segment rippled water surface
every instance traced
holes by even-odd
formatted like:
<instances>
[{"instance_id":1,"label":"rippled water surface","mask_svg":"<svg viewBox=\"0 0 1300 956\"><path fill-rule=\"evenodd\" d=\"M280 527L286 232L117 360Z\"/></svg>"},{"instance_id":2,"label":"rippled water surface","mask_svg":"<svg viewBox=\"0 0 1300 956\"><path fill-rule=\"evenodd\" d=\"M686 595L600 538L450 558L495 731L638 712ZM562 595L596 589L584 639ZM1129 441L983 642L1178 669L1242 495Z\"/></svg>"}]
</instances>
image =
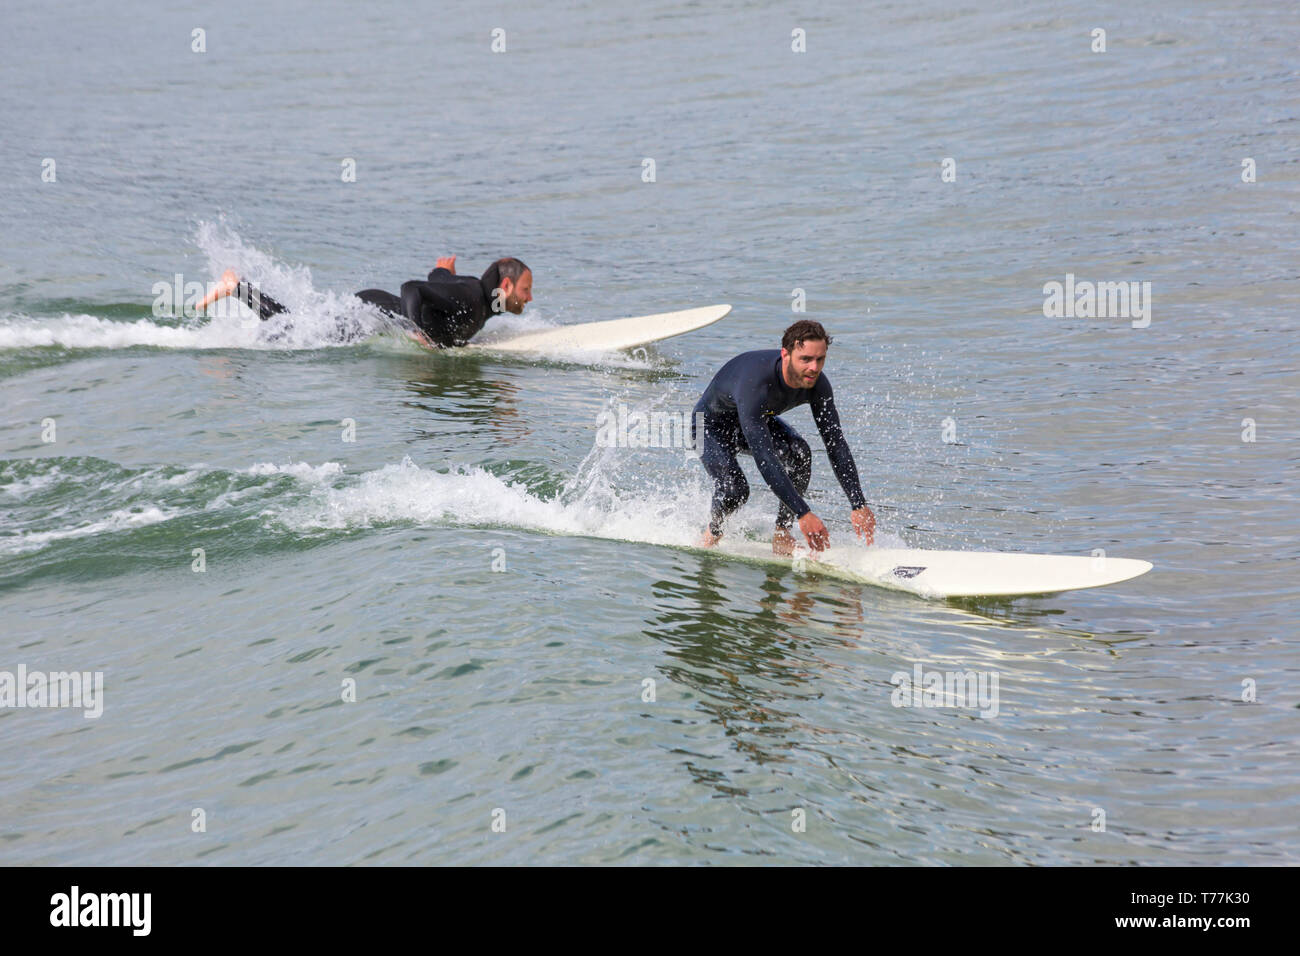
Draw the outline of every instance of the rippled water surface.
<instances>
[{"instance_id":1,"label":"rippled water surface","mask_svg":"<svg viewBox=\"0 0 1300 956\"><path fill-rule=\"evenodd\" d=\"M463 5L421 22L404 5L233 4L197 11L126 5L12 9L0 45L0 208L0 671L102 671L104 714L0 707L0 863L481 863L1238 864L1300 861L1297 438L1300 17L1292 4L961 7L935 3L823 4L805 14L783 4ZM778 342L796 288L835 337L826 369L885 544L1132 557L1154 562L1150 575L1106 589L1011 601L935 601L689 550L708 508L702 469L681 449L599 447L596 417L605 409L687 411L722 361ZM516 254L535 270L535 302L492 333L732 302L723 322L635 355L526 357L425 353L348 299L357 288L395 288L453 252L463 273ZM295 324L278 336L235 312L210 320L154 313L155 282L209 281L232 265L292 307ZM1071 275L1084 281L1151 282L1149 325L1123 316L1045 318L1043 286ZM997 715L954 706L894 707L892 676L917 666L997 676ZM847 510L805 408L788 415L816 449L811 500L839 542L850 539ZM757 486L733 533L769 533L775 499ZM346 346L329 338L340 313L370 337Z\"/></svg>"}]
</instances>

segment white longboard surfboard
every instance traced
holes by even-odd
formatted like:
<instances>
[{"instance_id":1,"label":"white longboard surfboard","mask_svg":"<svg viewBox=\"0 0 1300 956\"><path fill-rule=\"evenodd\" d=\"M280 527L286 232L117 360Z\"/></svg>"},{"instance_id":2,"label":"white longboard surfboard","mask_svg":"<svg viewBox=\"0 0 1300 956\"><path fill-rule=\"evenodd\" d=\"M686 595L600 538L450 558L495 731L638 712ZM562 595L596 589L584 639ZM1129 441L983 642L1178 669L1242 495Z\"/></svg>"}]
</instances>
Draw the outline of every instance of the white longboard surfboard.
<instances>
[{"instance_id":1,"label":"white longboard surfboard","mask_svg":"<svg viewBox=\"0 0 1300 956\"><path fill-rule=\"evenodd\" d=\"M770 542L723 539L715 550L733 557L795 567L799 570L913 593L927 597L1016 597L1098 587L1125 581L1151 571L1152 564L1143 560L1109 557L1060 556L1027 553L977 552L842 546L829 548L815 559L803 548L792 558L773 555Z\"/></svg>"},{"instance_id":2,"label":"white longboard surfboard","mask_svg":"<svg viewBox=\"0 0 1300 956\"><path fill-rule=\"evenodd\" d=\"M731 305L722 304L687 310L596 322L574 324L524 333L504 339L469 343L467 348L516 353L538 352L542 353L609 352L635 348L702 328L718 321L730 312Z\"/></svg>"}]
</instances>

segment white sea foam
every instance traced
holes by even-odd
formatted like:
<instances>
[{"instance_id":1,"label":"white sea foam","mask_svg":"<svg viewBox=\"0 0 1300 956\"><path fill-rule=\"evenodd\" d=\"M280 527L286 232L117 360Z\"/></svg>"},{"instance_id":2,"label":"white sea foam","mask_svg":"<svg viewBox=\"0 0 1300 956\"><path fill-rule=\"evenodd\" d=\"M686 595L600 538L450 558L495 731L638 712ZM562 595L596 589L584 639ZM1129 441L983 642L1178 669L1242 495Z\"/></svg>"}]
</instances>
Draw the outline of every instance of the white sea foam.
<instances>
[{"instance_id":1,"label":"white sea foam","mask_svg":"<svg viewBox=\"0 0 1300 956\"><path fill-rule=\"evenodd\" d=\"M408 459L358 476L355 482L337 485L317 484L306 501L277 513L276 521L293 530L343 529L404 522L466 526L505 526L556 534L581 535L679 545L690 543L699 533L700 515L707 512L707 501L691 502L689 495L619 497L602 485L591 484L583 496L540 498L519 482L510 482L476 466L442 471L421 468Z\"/></svg>"},{"instance_id":2,"label":"white sea foam","mask_svg":"<svg viewBox=\"0 0 1300 956\"><path fill-rule=\"evenodd\" d=\"M475 465L441 470L421 467L410 460L351 476L339 462L256 463L233 473L267 480L288 475L295 484L262 499L267 483L223 490L204 503L177 507L168 495L208 472L197 466L168 478L152 470L113 484L147 499L142 505L78 518L76 526L0 538L0 553L26 553L59 541L121 532L193 514L220 512L231 508L258 513L267 529L304 533L395 525L508 528L553 535L580 536L672 546L691 546L697 541L709 511L709 487L698 464L683 457L659 455L657 464L648 471L645 453L597 446L556 494L544 495ZM728 536L770 535L775 501L770 495L758 495L728 522ZM51 480L54 472L2 486L0 491L19 499ZM900 539L880 532L876 542L886 546L907 547Z\"/></svg>"},{"instance_id":3,"label":"white sea foam","mask_svg":"<svg viewBox=\"0 0 1300 956\"><path fill-rule=\"evenodd\" d=\"M283 265L247 243L223 223L200 223L195 241L208 257L210 282L229 267L287 308L288 314L261 321L250 309L233 299L224 299L211 315L142 318L132 321L112 320L89 314L67 314L50 318L16 314L0 317L0 349L59 347L71 349L108 349L135 348L294 350L346 345L371 336L398 331L393 321L349 294L315 290L308 267ZM152 297L140 300L142 313L153 304ZM170 282L172 276L161 276L160 280Z\"/></svg>"},{"instance_id":4,"label":"white sea foam","mask_svg":"<svg viewBox=\"0 0 1300 956\"><path fill-rule=\"evenodd\" d=\"M326 462L318 466L300 462L281 465L270 463L258 463L247 469L242 469L241 473L256 476L263 476L281 474L290 475L301 480L314 483L323 482L337 477L343 473L343 466L336 462Z\"/></svg>"},{"instance_id":5,"label":"white sea foam","mask_svg":"<svg viewBox=\"0 0 1300 956\"><path fill-rule=\"evenodd\" d=\"M177 516L175 512L169 512L154 506L147 506L138 511L122 509L114 510L102 519L72 528L40 532L30 532L0 539L0 552L15 554L37 550L57 541L95 536L133 529L166 521Z\"/></svg>"},{"instance_id":6,"label":"white sea foam","mask_svg":"<svg viewBox=\"0 0 1300 956\"><path fill-rule=\"evenodd\" d=\"M169 348L252 348L269 346L257 343L256 330L240 330L233 321L230 327L211 325L191 327L160 324L147 318L132 322L105 320L89 314L65 315L60 317L39 319L20 315L0 318L0 349L55 347L86 349L112 349L145 346Z\"/></svg>"},{"instance_id":7,"label":"white sea foam","mask_svg":"<svg viewBox=\"0 0 1300 956\"><path fill-rule=\"evenodd\" d=\"M134 321L109 320L88 314L71 314L50 318L38 318L19 314L0 317L0 349L59 347L71 349L118 349L138 347L185 349L234 349L267 350L309 349L354 344L357 337L394 331L381 317L363 315L367 307L355 299L355 305L339 303L333 312L295 314L286 320L250 323L234 315L188 321L184 324L172 324L165 320L141 319ZM340 320L348 331L346 335L340 333Z\"/></svg>"},{"instance_id":8,"label":"white sea foam","mask_svg":"<svg viewBox=\"0 0 1300 956\"><path fill-rule=\"evenodd\" d=\"M20 500L35 492L39 491L60 481L64 477L59 467L55 465L49 471L24 478L0 485L0 495L6 495Z\"/></svg>"},{"instance_id":9,"label":"white sea foam","mask_svg":"<svg viewBox=\"0 0 1300 956\"><path fill-rule=\"evenodd\" d=\"M548 498L537 496L520 482L511 482L475 466L442 471L421 468L409 459L360 475L353 481L332 484L316 481L308 500L285 509L268 513L274 522L295 531L354 529L394 523L480 527L507 527L558 535L583 536L675 546L691 546L697 541L709 512L709 494L704 480L670 481L662 489L620 490L613 487L599 461L590 459L558 495ZM775 503L769 496L748 505L729 522L728 533L770 535ZM898 537L880 531L876 543L888 547L909 547Z\"/></svg>"}]
</instances>

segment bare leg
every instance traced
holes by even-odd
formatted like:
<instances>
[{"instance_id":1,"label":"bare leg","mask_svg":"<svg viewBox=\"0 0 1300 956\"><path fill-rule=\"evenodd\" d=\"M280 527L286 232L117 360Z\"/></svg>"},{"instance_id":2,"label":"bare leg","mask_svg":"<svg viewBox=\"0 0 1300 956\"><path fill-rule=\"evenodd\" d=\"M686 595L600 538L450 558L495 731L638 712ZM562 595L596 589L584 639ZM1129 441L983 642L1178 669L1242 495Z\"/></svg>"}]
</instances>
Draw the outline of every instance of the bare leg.
<instances>
[{"instance_id":1,"label":"bare leg","mask_svg":"<svg viewBox=\"0 0 1300 956\"><path fill-rule=\"evenodd\" d=\"M259 315L260 320L264 321L288 311L284 306L249 283L242 281L234 269L228 269L218 282L215 289L199 303L197 308L201 310L209 304L227 296L233 296Z\"/></svg>"},{"instance_id":2,"label":"bare leg","mask_svg":"<svg viewBox=\"0 0 1300 956\"><path fill-rule=\"evenodd\" d=\"M212 291L211 291L197 304L196 311L201 311L214 302L231 294L238 286L239 278L234 269L227 269Z\"/></svg>"}]
</instances>

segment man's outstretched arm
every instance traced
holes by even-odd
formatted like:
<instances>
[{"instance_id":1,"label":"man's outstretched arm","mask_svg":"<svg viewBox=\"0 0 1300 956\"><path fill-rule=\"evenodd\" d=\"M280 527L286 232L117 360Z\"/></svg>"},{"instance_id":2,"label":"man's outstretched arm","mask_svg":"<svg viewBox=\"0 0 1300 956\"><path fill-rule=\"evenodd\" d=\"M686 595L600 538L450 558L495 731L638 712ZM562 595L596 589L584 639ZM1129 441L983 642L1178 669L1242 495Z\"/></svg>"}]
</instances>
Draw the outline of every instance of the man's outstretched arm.
<instances>
[{"instance_id":1,"label":"man's outstretched arm","mask_svg":"<svg viewBox=\"0 0 1300 956\"><path fill-rule=\"evenodd\" d=\"M853 455L845 438L829 383L823 377L816 385L816 393L811 403L812 414L822 438L835 475L853 508L851 518L855 531L870 545L874 537L875 517L866 504Z\"/></svg>"},{"instance_id":2,"label":"man's outstretched arm","mask_svg":"<svg viewBox=\"0 0 1300 956\"><path fill-rule=\"evenodd\" d=\"M845 438L833 397L829 394L824 398L814 398L811 404L813 417L821 435L835 475L853 508L860 508L866 504L852 452Z\"/></svg>"}]
</instances>

